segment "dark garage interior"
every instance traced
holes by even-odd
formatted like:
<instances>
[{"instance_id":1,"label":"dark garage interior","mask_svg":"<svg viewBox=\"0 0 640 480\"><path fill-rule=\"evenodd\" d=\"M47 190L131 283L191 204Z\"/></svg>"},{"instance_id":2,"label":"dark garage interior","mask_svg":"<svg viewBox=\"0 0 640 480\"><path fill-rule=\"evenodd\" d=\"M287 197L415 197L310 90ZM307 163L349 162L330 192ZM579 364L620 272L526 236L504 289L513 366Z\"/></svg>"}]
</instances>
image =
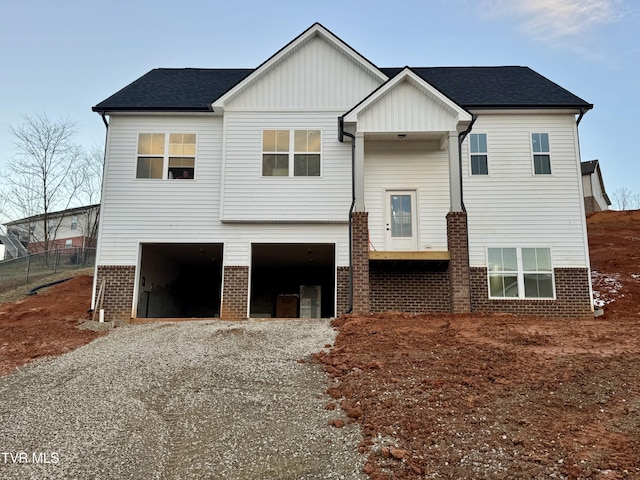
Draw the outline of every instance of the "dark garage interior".
<instances>
[{"instance_id":1,"label":"dark garage interior","mask_svg":"<svg viewBox=\"0 0 640 480\"><path fill-rule=\"evenodd\" d=\"M335 316L335 244L252 244L250 316L254 318L325 318Z\"/></svg>"},{"instance_id":2,"label":"dark garage interior","mask_svg":"<svg viewBox=\"0 0 640 480\"><path fill-rule=\"evenodd\" d=\"M223 244L142 244L142 255L138 281L138 295L137 318L208 318L219 317L221 293Z\"/></svg>"}]
</instances>

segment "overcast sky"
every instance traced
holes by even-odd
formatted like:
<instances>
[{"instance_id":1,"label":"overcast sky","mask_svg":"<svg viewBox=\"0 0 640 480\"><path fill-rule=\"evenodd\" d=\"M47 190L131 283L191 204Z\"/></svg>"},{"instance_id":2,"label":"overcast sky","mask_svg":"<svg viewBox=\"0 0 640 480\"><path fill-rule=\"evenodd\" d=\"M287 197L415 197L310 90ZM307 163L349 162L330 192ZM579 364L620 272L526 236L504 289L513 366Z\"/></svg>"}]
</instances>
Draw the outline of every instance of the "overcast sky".
<instances>
[{"instance_id":1,"label":"overcast sky","mask_svg":"<svg viewBox=\"0 0 640 480\"><path fill-rule=\"evenodd\" d=\"M21 125L23 114L45 113L52 118L68 118L78 123L76 141L87 147L103 144L105 128L99 116L90 108L155 67L199 67L203 68L256 67L315 22L319 22L379 67L424 66L527 65L595 106L579 124L582 160L600 159L608 194L622 187L640 193L640 148L634 143L640 129L640 4L631 0L389 0L384 2L352 0L292 1L141 1L0 0L0 170L14 153L8 127Z\"/></svg>"}]
</instances>

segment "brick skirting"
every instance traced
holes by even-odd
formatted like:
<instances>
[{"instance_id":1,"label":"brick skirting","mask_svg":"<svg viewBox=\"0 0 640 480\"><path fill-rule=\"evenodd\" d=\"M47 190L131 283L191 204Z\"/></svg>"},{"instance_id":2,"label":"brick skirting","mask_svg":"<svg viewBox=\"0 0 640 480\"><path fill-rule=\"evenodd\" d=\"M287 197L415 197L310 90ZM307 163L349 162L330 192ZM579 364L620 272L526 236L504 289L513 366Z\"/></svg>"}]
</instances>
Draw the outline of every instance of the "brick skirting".
<instances>
[{"instance_id":1,"label":"brick skirting","mask_svg":"<svg viewBox=\"0 0 640 480\"><path fill-rule=\"evenodd\" d=\"M451 313L449 275L447 264L421 262L414 264L407 261L405 266L400 263L378 262L370 264L370 286L371 312L394 311L400 311L412 313Z\"/></svg>"},{"instance_id":2,"label":"brick skirting","mask_svg":"<svg viewBox=\"0 0 640 480\"><path fill-rule=\"evenodd\" d=\"M503 300L496 300L488 298L487 268L471 268L472 302L473 311L510 313L520 315L530 315L554 318L592 318L591 302L589 286L590 279L587 268L554 268L556 295L556 300L527 300L523 299Z\"/></svg>"},{"instance_id":3,"label":"brick skirting","mask_svg":"<svg viewBox=\"0 0 640 480\"><path fill-rule=\"evenodd\" d=\"M249 266L224 266L223 271L223 286L221 312L220 318L224 320L243 320L247 319L248 298L249 274Z\"/></svg>"},{"instance_id":4,"label":"brick skirting","mask_svg":"<svg viewBox=\"0 0 640 480\"><path fill-rule=\"evenodd\" d=\"M96 301L102 280L105 279L105 285L104 296L102 302L102 307L105 313L105 321L128 322L131 318L132 309L136 266L116 266L112 265L104 266L99 265L97 269L96 294ZM100 306L96 305L96 309Z\"/></svg>"}]
</instances>

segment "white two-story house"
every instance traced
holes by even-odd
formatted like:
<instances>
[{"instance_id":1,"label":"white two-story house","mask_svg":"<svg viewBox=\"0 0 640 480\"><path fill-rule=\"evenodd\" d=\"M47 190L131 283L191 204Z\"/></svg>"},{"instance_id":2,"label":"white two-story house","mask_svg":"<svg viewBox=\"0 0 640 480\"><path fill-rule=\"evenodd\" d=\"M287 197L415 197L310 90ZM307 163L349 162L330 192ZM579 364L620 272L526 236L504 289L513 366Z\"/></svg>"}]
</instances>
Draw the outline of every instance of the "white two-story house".
<instances>
[{"instance_id":1,"label":"white two-story house","mask_svg":"<svg viewBox=\"0 0 640 480\"><path fill-rule=\"evenodd\" d=\"M379 68L320 24L315 24L254 69L155 69L93 107L108 127L93 306L103 307L106 318L213 317L240 319L255 317L333 317L349 311L465 312L484 311L567 317L591 315L589 260L581 181L578 124L592 105L526 67Z\"/></svg>"}]
</instances>

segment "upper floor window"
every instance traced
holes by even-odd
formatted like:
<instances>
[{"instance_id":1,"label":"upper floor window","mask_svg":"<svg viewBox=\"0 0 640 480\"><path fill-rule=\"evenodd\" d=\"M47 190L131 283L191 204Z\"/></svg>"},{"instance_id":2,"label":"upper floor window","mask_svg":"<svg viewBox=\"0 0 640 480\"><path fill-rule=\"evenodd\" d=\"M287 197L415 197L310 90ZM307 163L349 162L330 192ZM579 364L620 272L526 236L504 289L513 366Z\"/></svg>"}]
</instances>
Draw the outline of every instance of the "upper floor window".
<instances>
[{"instance_id":1,"label":"upper floor window","mask_svg":"<svg viewBox=\"0 0 640 480\"><path fill-rule=\"evenodd\" d=\"M321 176L321 130L264 130L262 138L262 176Z\"/></svg>"},{"instance_id":2,"label":"upper floor window","mask_svg":"<svg viewBox=\"0 0 640 480\"><path fill-rule=\"evenodd\" d=\"M470 134L470 151L471 173L473 175L488 175L488 167L487 134Z\"/></svg>"},{"instance_id":3,"label":"upper floor window","mask_svg":"<svg viewBox=\"0 0 640 480\"><path fill-rule=\"evenodd\" d=\"M71 218L71 222L70 229L73 230L77 230L78 228L78 216L72 216Z\"/></svg>"},{"instance_id":4,"label":"upper floor window","mask_svg":"<svg viewBox=\"0 0 640 480\"><path fill-rule=\"evenodd\" d=\"M138 139L136 179L193 179L195 172L196 148L196 134L174 133L167 134L161 133L140 133Z\"/></svg>"},{"instance_id":5,"label":"upper floor window","mask_svg":"<svg viewBox=\"0 0 640 480\"><path fill-rule=\"evenodd\" d=\"M534 174L551 174L549 138L548 133L532 133L531 137L533 154L534 168Z\"/></svg>"},{"instance_id":6,"label":"upper floor window","mask_svg":"<svg viewBox=\"0 0 640 480\"><path fill-rule=\"evenodd\" d=\"M488 248L487 253L488 262L489 292L491 298L554 298L553 273L550 248Z\"/></svg>"}]
</instances>

